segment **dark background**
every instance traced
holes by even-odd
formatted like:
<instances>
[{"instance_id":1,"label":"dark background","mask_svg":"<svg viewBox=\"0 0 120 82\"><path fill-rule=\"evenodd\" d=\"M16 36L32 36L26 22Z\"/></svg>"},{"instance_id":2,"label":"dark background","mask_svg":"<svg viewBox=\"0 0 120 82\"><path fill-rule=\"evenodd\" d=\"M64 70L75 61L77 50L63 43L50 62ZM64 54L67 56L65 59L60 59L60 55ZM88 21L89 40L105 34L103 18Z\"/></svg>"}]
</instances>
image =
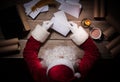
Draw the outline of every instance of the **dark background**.
<instances>
[{"instance_id":1,"label":"dark background","mask_svg":"<svg viewBox=\"0 0 120 82\"><path fill-rule=\"evenodd\" d=\"M16 58L4 59L0 58L0 82L9 82L7 81L16 82L33 82L33 80L28 69L26 64L24 60L25 59ZM88 75L84 82L106 82L104 81L109 82L109 81L112 82L120 82L120 58L116 58L118 59L100 59L98 62L97 61L95 65Z\"/></svg>"},{"instance_id":2,"label":"dark background","mask_svg":"<svg viewBox=\"0 0 120 82\"><path fill-rule=\"evenodd\" d=\"M25 59L19 58L0 58L0 82L7 82L9 81L14 82L33 82L33 80L30 75L29 72L29 71L24 60ZM85 82L92 82L105 81L120 82L120 59L119 54L116 58L110 59L100 59L95 65L88 75ZM119 22L120 24L120 6L118 0L106 0L106 6L107 14L111 14L113 18L114 18L116 23L118 24L116 28L119 29L120 29ZM13 25L22 27L22 26L21 22L18 23L19 20L20 22L19 17L18 18L17 14L12 14L14 12L11 12L8 10L9 12L3 15L0 15L0 24L1 26L4 25L7 27L12 27ZM1 12L8 8L9 6L9 8L17 3L22 3L30 0L0 0L0 14L2 14ZM15 37L18 36L16 37L22 36L18 34L21 34L23 29L19 28L13 28L16 30L11 30L11 28L7 29L5 28L1 28L4 30L8 30L4 32L10 31L14 31L6 36L8 39L10 36L7 36L10 35ZM14 20L14 24L8 23L9 19L5 19L7 17L8 18L10 17ZM3 19L5 20L3 21L2 21ZM18 35L13 35L16 34ZM90 0L92 1L94 0ZM17 11L13 11L15 12ZM9 15L11 14L11 16ZM5 15L6 17L4 17Z\"/></svg>"}]
</instances>

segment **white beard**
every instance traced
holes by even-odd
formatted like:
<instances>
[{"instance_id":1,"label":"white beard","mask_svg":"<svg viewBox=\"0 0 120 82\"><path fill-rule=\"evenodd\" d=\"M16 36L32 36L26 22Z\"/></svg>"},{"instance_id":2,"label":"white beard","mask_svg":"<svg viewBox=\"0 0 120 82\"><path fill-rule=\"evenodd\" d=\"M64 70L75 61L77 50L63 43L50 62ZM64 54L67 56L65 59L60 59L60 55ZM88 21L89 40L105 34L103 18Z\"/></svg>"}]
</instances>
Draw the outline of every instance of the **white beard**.
<instances>
[{"instance_id":1,"label":"white beard","mask_svg":"<svg viewBox=\"0 0 120 82\"><path fill-rule=\"evenodd\" d=\"M78 54L75 48L76 47L68 46L57 46L52 49L50 49L46 50L44 54L40 56L42 57L41 58L44 60L41 62L43 66L48 67L52 62L52 61L61 59L62 58L63 58L70 61L74 67L76 64L76 63L80 57L80 54Z\"/></svg>"}]
</instances>

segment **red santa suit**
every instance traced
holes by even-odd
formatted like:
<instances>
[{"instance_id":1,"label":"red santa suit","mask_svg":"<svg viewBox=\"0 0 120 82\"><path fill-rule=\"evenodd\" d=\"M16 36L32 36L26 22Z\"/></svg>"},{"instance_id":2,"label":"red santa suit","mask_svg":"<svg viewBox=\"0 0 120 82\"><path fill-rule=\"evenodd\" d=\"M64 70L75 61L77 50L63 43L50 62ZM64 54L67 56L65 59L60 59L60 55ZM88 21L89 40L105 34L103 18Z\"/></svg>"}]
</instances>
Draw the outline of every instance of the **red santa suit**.
<instances>
[{"instance_id":1,"label":"red santa suit","mask_svg":"<svg viewBox=\"0 0 120 82\"><path fill-rule=\"evenodd\" d=\"M73 58L73 60L71 61L70 57L65 57L62 53L62 57L59 53L58 59L53 57L52 56L50 61L48 56L47 58L47 56L48 54L39 58L38 57L38 53L41 47L43 42L45 42L45 41L49 35L50 34L43 26L37 25L35 29L33 31L30 38L28 40L24 49L23 56L27 64L31 74L32 75L35 82L71 82L75 80L76 79L80 79L80 80L85 78L85 77L88 73L96 61L99 57L99 53L98 49L91 38L89 36L85 30L82 27L80 28L70 36L73 41L78 47L84 50L84 54L83 58L78 61L77 60L77 56L71 58ZM75 66L76 62L73 62L75 59L77 61L77 65L76 64L77 70L76 72ZM68 56L67 54L66 56ZM54 61L51 61L52 60Z\"/></svg>"}]
</instances>

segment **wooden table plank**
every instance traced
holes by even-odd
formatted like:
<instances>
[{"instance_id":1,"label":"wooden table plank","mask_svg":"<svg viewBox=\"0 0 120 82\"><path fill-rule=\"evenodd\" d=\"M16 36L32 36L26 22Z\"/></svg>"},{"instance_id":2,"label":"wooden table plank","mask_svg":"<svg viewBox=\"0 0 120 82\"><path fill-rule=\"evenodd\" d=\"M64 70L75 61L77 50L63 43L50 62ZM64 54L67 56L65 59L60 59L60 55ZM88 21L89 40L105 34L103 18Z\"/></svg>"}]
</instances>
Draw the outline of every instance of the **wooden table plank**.
<instances>
[{"instance_id":1,"label":"wooden table plank","mask_svg":"<svg viewBox=\"0 0 120 82\"><path fill-rule=\"evenodd\" d=\"M43 53L44 55L44 53L47 49L51 49L57 46L70 46L74 47L78 54L81 54L81 58L82 57L84 52L83 51L83 50L77 47L72 41L73 40L47 40L44 45L42 45L40 50L39 53L38 57L40 58ZM20 40L20 49L21 49L19 54L14 54L9 56L5 56L1 58L23 58L23 51L25 47L27 40Z\"/></svg>"}]
</instances>

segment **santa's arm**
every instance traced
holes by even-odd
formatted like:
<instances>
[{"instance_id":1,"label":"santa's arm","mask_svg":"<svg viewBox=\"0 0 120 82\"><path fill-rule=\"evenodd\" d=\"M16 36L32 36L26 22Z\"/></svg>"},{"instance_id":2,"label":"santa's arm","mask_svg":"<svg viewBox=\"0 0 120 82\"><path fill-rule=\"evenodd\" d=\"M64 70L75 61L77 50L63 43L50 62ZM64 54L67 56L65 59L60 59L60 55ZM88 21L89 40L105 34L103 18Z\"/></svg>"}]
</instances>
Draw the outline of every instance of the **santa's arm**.
<instances>
[{"instance_id":1,"label":"santa's arm","mask_svg":"<svg viewBox=\"0 0 120 82\"><path fill-rule=\"evenodd\" d=\"M36 40L31 36L28 40L26 44L26 48L25 46L23 54L24 58L25 62L26 62L32 76L35 81L37 82L41 81L41 78L39 77L41 77L43 72L46 71L42 68L42 64L39 62L42 60L39 60L38 55L39 50L41 46L41 43L40 42Z\"/></svg>"},{"instance_id":2,"label":"santa's arm","mask_svg":"<svg viewBox=\"0 0 120 82\"><path fill-rule=\"evenodd\" d=\"M82 26L79 26L79 28L76 26L78 25L72 22L70 22L72 25L70 28L73 34L70 36L72 40L76 43L76 45L83 49L85 53L84 54L84 55L79 64L79 70L81 74L81 78L83 78L87 75L89 71L93 66L96 61L99 57L99 51L97 47L86 31Z\"/></svg>"},{"instance_id":3,"label":"santa's arm","mask_svg":"<svg viewBox=\"0 0 120 82\"><path fill-rule=\"evenodd\" d=\"M91 38L90 37L81 45L79 46L84 50L84 54L83 58L82 58L80 63L79 64L79 70L81 74L81 78L84 79L85 77L92 68L96 61L98 60L99 56L99 51L97 47Z\"/></svg>"},{"instance_id":4,"label":"santa's arm","mask_svg":"<svg viewBox=\"0 0 120 82\"><path fill-rule=\"evenodd\" d=\"M32 32L32 35L28 40L25 47L23 52L23 56L25 60L32 75L34 80L37 82L39 82L43 79L40 78L45 76L43 75L47 74L45 73L45 69L43 68L41 63L40 62L39 58L38 57L38 53L42 43L46 40L49 35L49 31L48 33L47 30L44 28L43 28L39 25L38 24Z\"/></svg>"}]
</instances>

